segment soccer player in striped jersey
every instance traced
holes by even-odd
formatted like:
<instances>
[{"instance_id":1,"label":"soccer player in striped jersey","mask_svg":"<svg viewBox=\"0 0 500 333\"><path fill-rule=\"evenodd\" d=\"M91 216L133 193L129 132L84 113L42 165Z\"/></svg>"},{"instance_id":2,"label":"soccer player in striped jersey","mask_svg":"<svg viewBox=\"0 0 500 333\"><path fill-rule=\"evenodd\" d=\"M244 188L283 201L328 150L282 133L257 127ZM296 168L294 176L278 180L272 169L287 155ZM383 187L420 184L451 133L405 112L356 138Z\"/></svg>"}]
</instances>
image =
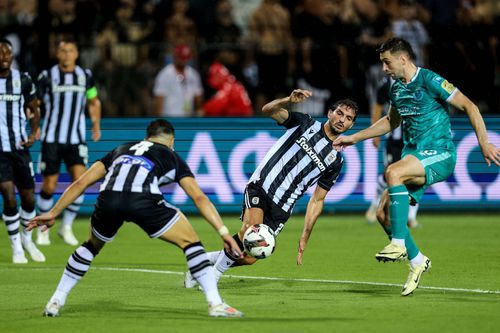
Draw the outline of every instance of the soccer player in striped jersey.
<instances>
[{"instance_id":1,"label":"soccer player in striped jersey","mask_svg":"<svg viewBox=\"0 0 500 333\"><path fill-rule=\"evenodd\" d=\"M36 215L35 208L34 190L35 186L33 168L29 149L34 143L39 126L39 102L36 98L36 88L28 74L11 68L13 58L12 45L7 39L0 39L0 189L3 200L3 213L2 218L6 224L7 231L10 239L13 253L12 258L13 263L18 264L27 263L23 248L28 252L34 261L45 262L45 257L35 246L31 238L31 231L26 230L28 221ZM17 188L21 202L21 212L18 211L16 199L15 188ZM28 119L30 124L29 136L26 131L26 123ZM22 224L22 231L20 235L19 231L20 223Z\"/></svg>"},{"instance_id":2,"label":"soccer player in striped jersey","mask_svg":"<svg viewBox=\"0 0 500 333\"><path fill-rule=\"evenodd\" d=\"M134 222L152 238L157 238L176 245L183 250L191 273L202 287L209 305L209 316L242 317L242 313L224 303L218 292L214 271L201 242L188 220L180 210L166 201L160 191L160 186L176 182L192 200L204 218L210 223L223 239L225 249L237 257L242 256L237 244L233 239L214 206L201 190L187 164L173 151L174 137L174 129L168 121L159 119L148 124L146 140L123 144L96 162L76 181L69 186L58 201L47 214L31 219L30 228L41 226L48 228L54 225L56 217L92 184L104 177L104 181L101 185L96 207L91 219L91 236L70 257L57 288L44 310L45 316L57 316L70 291L88 270L92 261L106 243L113 240L124 221Z\"/></svg>"},{"instance_id":3,"label":"soccer player in striped jersey","mask_svg":"<svg viewBox=\"0 0 500 333\"><path fill-rule=\"evenodd\" d=\"M328 120L324 123L315 120L308 115L297 112L291 112L284 108L291 103L299 103L312 96L311 91L296 89L288 97L272 101L264 106L262 111L287 129L285 133L268 152L253 174L245 190L243 208L241 219L243 223L239 232L233 236L243 251L242 238L246 230L252 225L264 223L269 226L276 236L281 232L297 201L311 186L318 184L308 203L303 231L299 241L297 264L302 265L302 257L314 225L322 211L325 197L338 178L344 159L332 146L333 140L353 126L356 118L358 107L356 103L347 99L336 102L328 111ZM226 250L210 252L209 257L214 264L218 279L229 267L254 264L258 260L252 257L236 258ZM196 284L187 271L184 282L186 288L193 288Z\"/></svg>"},{"instance_id":4,"label":"soccer player in striped jersey","mask_svg":"<svg viewBox=\"0 0 500 333\"><path fill-rule=\"evenodd\" d=\"M430 185L444 181L453 174L456 162L456 149L452 140L450 121L446 104L450 104L459 110L464 111L469 118L477 137L480 149L488 166L492 163L500 166L500 149L489 141L485 124L477 106L451 83L432 71L415 65L415 55L409 43L402 38L391 38L378 49L384 72L394 80L389 92L391 106L387 115L368 128L351 135L339 138L333 144L340 151L346 147L367 139L383 135L403 124L404 138L404 146L401 160L392 164L386 169L385 176L389 188L384 193L379 206L389 205L390 225L385 226L387 233L391 235L391 243L374 256L380 261L398 261L407 257L410 261L410 272L401 292L402 296L410 295L419 285L422 274L431 268L431 260L420 252L411 236L407 224L408 211L410 202L419 202L425 191Z\"/></svg>"},{"instance_id":5,"label":"soccer player in striped jersey","mask_svg":"<svg viewBox=\"0 0 500 333\"><path fill-rule=\"evenodd\" d=\"M43 101L42 108L44 116L41 134L42 146L40 168L43 180L38 199L38 207L41 214L46 213L53 206L53 193L55 192L60 172L61 162L65 162L66 168L73 181L79 178L85 171L88 160L88 151L85 138L86 127L85 120L85 109L88 108L92 123L92 139L97 142L100 138L100 128L101 106L90 70L81 68L76 62L78 58L78 49L76 43L71 40L63 40L58 43L57 50L58 64L47 70L42 71L38 79L38 89L39 97ZM83 194L65 210L58 233L66 243L73 246L79 244L72 230L72 224L77 215L83 200ZM38 231L37 244L42 245L50 245L49 233Z\"/></svg>"}]
</instances>

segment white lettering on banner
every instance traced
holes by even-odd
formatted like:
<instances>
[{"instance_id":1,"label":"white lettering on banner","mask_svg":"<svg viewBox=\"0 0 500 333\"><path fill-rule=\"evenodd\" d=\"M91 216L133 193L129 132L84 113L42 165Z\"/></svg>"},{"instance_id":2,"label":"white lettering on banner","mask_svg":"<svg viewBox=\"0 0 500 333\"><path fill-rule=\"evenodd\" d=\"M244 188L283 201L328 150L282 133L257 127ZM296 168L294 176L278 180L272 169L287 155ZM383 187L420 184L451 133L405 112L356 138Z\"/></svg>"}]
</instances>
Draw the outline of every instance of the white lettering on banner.
<instances>
[{"instance_id":1,"label":"white lettering on banner","mask_svg":"<svg viewBox=\"0 0 500 333\"><path fill-rule=\"evenodd\" d=\"M194 138L188 155L186 161L195 175L200 188L206 193L215 193L219 202L224 203L233 203L234 199L231 187L227 179L223 168L220 162L216 148L209 133L205 132L198 132ZM174 191L172 200L174 204L178 204L185 203L187 196L181 188L177 186ZM207 169L207 174L199 174L198 171L202 162L205 162Z\"/></svg>"},{"instance_id":2,"label":"white lettering on banner","mask_svg":"<svg viewBox=\"0 0 500 333\"><path fill-rule=\"evenodd\" d=\"M194 138L186 160L188 164L196 175L197 180L203 190L214 194L216 202L224 204L240 204L235 199L235 195L243 193L245 187L251 174L277 140L270 132L262 131L251 137L241 140L230 152L227 163L227 171L223 168L220 157L209 132L199 132ZM372 145L372 141L368 140L362 145L350 147L343 152L344 161L342 180L334 186L325 199L326 203L338 203L359 191L363 191L363 196L359 205L368 204L375 192L379 166L378 161L379 152ZM494 181L483 185L473 181L469 172L470 164L468 160L470 155L477 147L477 142L474 133L470 133L459 141L457 145L457 163L454 175L457 182L452 184L445 182L434 184L432 187L439 201L446 202L463 200L481 202L483 187L486 192L486 200L500 200L500 175ZM186 202L187 197L180 187L175 187L172 199L173 204L182 204ZM488 132L490 140L498 146L500 145L500 136L494 132ZM199 170L203 162L206 166L207 172L200 175ZM315 189L315 185L306 192L311 195ZM252 165L245 168L245 164Z\"/></svg>"},{"instance_id":3,"label":"white lettering on banner","mask_svg":"<svg viewBox=\"0 0 500 333\"><path fill-rule=\"evenodd\" d=\"M474 133L470 133L461 139L460 143L457 146L457 161L454 173L456 181L456 186L452 189L448 182L443 182L431 185L441 201L459 201L463 200L472 201L480 201L482 196L482 189L480 184L475 183L473 179L470 177L468 169L468 162L469 156L478 146L477 139ZM497 177L496 181L487 185L486 192L487 200L500 200L500 177ZM498 146L500 143L500 136L494 132L488 131L488 137L490 138L491 142ZM481 156L481 164L483 160Z\"/></svg>"},{"instance_id":4,"label":"white lettering on banner","mask_svg":"<svg viewBox=\"0 0 500 333\"><path fill-rule=\"evenodd\" d=\"M364 199L367 201L371 201L375 197L377 190L378 164L378 149L373 146L373 141L370 139L364 141L363 148L363 161L364 159L363 168L363 187Z\"/></svg>"},{"instance_id":5,"label":"white lettering on banner","mask_svg":"<svg viewBox=\"0 0 500 333\"><path fill-rule=\"evenodd\" d=\"M273 137L267 132L258 132L255 136L244 140L235 146L229 158L228 168L228 172L231 183L238 193L243 193L246 185L248 182L249 178L258 165L264 158L266 154L271 148L276 143L277 139ZM255 154L255 164L251 169L249 177L245 174L245 160L250 154Z\"/></svg>"},{"instance_id":6,"label":"white lettering on banner","mask_svg":"<svg viewBox=\"0 0 500 333\"><path fill-rule=\"evenodd\" d=\"M325 203L333 203L341 201L353 193L358 185L361 173L361 162L358 150L356 146L350 146L349 148L342 152L344 158L343 175L342 181L336 183L328 193L325 199ZM316 186L313 186L307 190L307 194L312 195Z\"/></svg>"}]
</instances>

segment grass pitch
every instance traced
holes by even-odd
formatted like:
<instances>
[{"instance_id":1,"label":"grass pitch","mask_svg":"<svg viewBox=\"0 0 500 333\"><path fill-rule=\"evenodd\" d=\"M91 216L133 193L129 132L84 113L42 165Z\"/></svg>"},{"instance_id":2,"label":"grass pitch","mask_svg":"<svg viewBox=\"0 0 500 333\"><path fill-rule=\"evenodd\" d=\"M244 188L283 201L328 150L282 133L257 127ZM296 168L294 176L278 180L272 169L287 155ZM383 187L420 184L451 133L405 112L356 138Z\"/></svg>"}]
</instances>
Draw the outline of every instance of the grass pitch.
<instances>
[{"instance_id":1,"label":"grass pitch","mask_svg":"<svg viewBox=\"0 0 500 333\"><path fill-rule=\"evenodd\" d=\"M408 267L403 264L377 262L373 255L388 242L379 226L367 225L361 215L324 215L317 223L304 257L304 266L295 265L297 242L302 229L303 215L292 218L278 238L276 251L273 256L252 266L231 269L219 282L221 294L228 303L245 312L245 319L208 318L206 304L202 293L195 289L182 288L182 273L186 267L183 253L173 246L158 240L150 240L136 225L126 224L112 243L107 245L93 263L89 272L73 290L59 318L43 318L41 314L45 304L55 289L67 259L75 248L65 245L52 230L52 246L40 248L48 258L45 264L13 265L5 227L0 228L0 332L184 332L338 332L497 332L500 325L500 219L499 213L485 215L463 214L419 214L422 227L412 231L417 244L432 261L433 268L422 277L421 287L410 297L400 297L400 290L407 277ZM192 216L191 220L208 251L218 249L221 243L216 234L201 218ZM88 235L88 218L75 222L75 233L81 241ZM239 227L236 216L227 216L224 221L234 233Z\"/></svg>"}]
</instances>

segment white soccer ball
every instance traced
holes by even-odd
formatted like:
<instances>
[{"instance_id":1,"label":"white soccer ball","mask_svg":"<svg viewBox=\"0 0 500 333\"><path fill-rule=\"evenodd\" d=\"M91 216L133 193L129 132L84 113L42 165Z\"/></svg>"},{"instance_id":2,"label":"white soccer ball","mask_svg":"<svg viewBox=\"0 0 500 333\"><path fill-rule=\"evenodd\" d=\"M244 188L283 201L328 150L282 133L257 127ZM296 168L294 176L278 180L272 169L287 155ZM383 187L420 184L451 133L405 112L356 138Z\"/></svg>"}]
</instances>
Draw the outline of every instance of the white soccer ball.
<instances>
[{"instance_id":1,"label":"white soccer ball","mask_svg":"<svg viewBox=\"0 0 500 333\"><path fill-rule=\"evenodd\" d=\"M243 243L246 253L255 258L260 259L264 259L272 255L274 251L275 247L275 239L273 231L265 224L257 224L249 227L244 234L243 239Z\"/></svg>"}]
</instances>

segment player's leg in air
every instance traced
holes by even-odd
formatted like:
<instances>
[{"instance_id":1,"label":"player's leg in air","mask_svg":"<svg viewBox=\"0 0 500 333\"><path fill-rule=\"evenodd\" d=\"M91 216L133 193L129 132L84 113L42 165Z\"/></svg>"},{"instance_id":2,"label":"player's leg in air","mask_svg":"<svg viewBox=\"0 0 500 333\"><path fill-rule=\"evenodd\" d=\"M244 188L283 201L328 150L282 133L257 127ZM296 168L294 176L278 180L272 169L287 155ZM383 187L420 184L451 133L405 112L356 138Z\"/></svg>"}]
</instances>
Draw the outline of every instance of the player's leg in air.
<instances>
[{"instance_id":1,"label":"player's leg in air","mask_svg":"<svg viewBox=\"0 0 500 333\"><path fill-rule=\"evenodd\" d=\"M201 289L205 294L206 299L209 305L209 316L222 317L242 317L243 313L228 305L223 301L219 293L217 285L217 281L213 267L209 260L204 248L192 226L182 213L180 219L166 232L159 238L174 244L183 250L186 257L188 267L190 275L201 287Z\"/></svg>"},{"instance_id":2,"label":"player's leg in air","mask_svg":"<svg viewBox=\"0 0 500 333\"><path fill-rule=\"evenodd\" d=\"M250 256L245 253L243 258L239 259L234 258L234 257L224 249L223 250L210 252L208 253L208 257L213 266L217 282L225 271L232 267L254 264L258 259ZM242 217L242 226L239 232L232 236L243 252L244 249L242 241L244 233L251 225L262 224L264 219L264 213L262 209L254 207L250 208L245 207ZM188 270L185 275L184 280L184 286L187 288L193 288L198 284Z\"/></svg>"}]
</instances>

